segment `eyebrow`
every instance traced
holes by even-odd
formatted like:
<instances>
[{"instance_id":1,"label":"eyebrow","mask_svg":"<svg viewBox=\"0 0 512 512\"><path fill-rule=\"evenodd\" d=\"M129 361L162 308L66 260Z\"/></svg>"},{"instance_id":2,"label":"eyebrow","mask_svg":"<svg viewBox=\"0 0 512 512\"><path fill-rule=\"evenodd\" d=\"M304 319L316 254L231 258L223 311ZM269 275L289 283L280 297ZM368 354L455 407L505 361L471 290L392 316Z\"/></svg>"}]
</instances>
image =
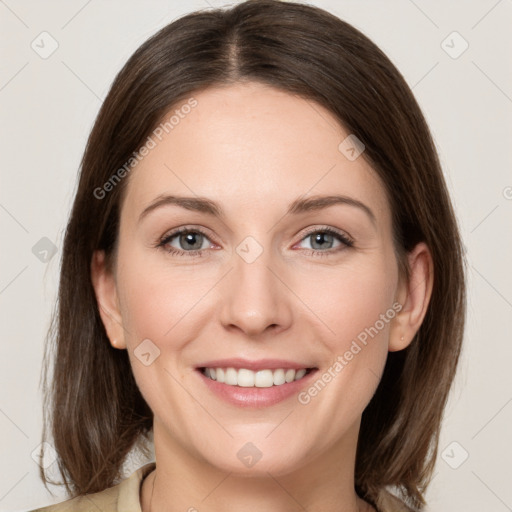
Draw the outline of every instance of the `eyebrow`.
<instances>
[{"instance_id":1,"label":"eyebrow","mask_svg":"<svg viewBox=\"0 0 512 512\"><path fill-rule=\"evenodd\" d=\"M341 195L329 195L325 196L314 196L307 198L299 197L290 204L286 213L296 215L307 212L320 210L334 205L339 204L355 207L366 213L374 225L376 225L376 217L372 210L364 203L352 197ZM163 206L175 205L188 210L202 213L221 218L225 216L223 209L219 204L205 197L190 197L170 195L163 195L157 197L153 202L146 207L140 215L138 222L140 222L151 212Z\"/></svg>"}]
</instances>

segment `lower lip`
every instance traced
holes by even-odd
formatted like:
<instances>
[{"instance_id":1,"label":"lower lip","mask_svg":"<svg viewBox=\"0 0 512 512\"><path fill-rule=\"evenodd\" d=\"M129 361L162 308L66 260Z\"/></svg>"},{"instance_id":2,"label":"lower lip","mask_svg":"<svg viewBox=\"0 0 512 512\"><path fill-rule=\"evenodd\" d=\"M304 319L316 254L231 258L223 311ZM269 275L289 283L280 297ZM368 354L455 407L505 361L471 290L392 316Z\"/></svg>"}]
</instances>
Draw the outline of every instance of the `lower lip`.
<instances>
[{"instance_id":1,"label":"lower lip","mask_svg":"<svg viewBox=\"0 0 512 512\"><path fill-rule=\"evenodd\" d=\"M224 384L205 376L198 368L197 371L204 382L212 392L231 404L241 407L246 407L261 408L271 406L299 393L301 389L308 385L318 370L316 368L307 374L301 379L280 385L263 388L253 387L243 387Z\"/></svg>"}]
</instances>

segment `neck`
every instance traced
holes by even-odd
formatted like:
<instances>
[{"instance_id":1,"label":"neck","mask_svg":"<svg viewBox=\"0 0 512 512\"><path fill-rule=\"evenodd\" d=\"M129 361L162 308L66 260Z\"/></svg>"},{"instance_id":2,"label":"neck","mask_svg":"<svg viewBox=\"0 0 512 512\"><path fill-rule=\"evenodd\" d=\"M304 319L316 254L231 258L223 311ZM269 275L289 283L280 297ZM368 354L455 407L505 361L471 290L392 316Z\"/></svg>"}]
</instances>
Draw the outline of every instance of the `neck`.
<instances>
[{"instance_id":1,"label":"neck","mask_svg":"<svg viewBox=\"0 0 512 512\"><path fill-rule=\"evenodd\" d=\"M358 425L332 449L309 460L293 471L283 475L278 475L269 470L258 476L250 477L219 469L185 451L182 446L168 436L160 424L155 420L154 431L154 442L157 467L144 481L141 491L142 512L200 512L206 509L210 512L250 512L260 509L270 512L310 511L315 512L367 512L375 510L357 496L354 489L354 470Z\"/></svg>"}]
</instances>

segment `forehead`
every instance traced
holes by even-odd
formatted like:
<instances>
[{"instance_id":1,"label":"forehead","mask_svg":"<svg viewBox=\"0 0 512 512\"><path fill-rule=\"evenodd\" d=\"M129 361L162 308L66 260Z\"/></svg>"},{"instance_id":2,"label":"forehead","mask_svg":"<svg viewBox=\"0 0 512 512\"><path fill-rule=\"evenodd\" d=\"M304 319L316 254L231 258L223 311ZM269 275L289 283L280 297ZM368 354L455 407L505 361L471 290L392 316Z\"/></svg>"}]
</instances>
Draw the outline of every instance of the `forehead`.
<instances>
[{"instance_id":1,"label":"forehead","mask_svg":"<svg viewBox=\"0 0 512 512\"><path fill-rule=\"evenodd\" d=\"M156 197L163 194L177 194L206 196L223 204L228 213L231 205L235 212L239 207L261 209L262 203L267 208L281 208L300 196L337 193L352 196L371 205L377 216L386 222L390 215L383 183L363 157L351 161L339 147L349 134L329 111L317 103L261 84L251 82L207 89L192 95L196 103L193 108L181 108L187 101L173 107L163 119L163 124L173 116L173 123L167 125L167 130L160 130L159 136L151 135L155 145L136 166L130 175L125 203L126 208L135 214Z\"/></svg>"}]
</instances>

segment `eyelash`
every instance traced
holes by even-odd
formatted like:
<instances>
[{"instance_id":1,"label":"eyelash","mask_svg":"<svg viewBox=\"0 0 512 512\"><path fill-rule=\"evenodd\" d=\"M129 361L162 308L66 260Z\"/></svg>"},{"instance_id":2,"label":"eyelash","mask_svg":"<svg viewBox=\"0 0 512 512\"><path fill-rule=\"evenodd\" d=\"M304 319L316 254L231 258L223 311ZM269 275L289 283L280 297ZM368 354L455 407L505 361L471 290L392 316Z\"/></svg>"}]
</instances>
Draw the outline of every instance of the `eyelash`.
<instances>
[{"instance_id":1,"label":"eyelash","mask_svg":"<svg viewBox=\"0 0 512 512\"><path fill-rule=\"evenodd\" d=\"M165 235L159 241L157 246L171 255L179 256L198 257L203 257L205 249L186 251L174 248L168 248L167 245L171 240L183 233L198 233L209 239L209 238L206 232L199 228L192 228L183 227ZM323 227L319 228L315 227L307 231L306 233L300 241L301 242L309 236L318 233L325 233L332 235L340 241L345 247L338 248L333 250L326 250L324 251L312 249L303 249L309 252L310 255L323 257L332 255L346 248L350 248L354 246L354 241L346 235L329 227Z\"/></svg>"}]
</instances>

